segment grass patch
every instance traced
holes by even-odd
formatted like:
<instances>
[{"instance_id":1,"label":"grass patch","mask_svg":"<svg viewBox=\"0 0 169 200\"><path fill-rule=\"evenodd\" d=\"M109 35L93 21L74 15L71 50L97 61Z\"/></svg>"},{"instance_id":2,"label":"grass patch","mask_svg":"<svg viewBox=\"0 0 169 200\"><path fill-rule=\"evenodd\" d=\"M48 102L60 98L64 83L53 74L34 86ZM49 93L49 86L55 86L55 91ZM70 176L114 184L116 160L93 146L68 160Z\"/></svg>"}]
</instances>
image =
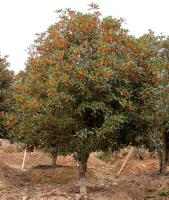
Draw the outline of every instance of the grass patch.
<instances>
[{"instance_id":1,"label":"grass patch","mask_svg":"<svg viewBox=\"0 0 169 200\"><path fill-rule=\"evenodd\" d=\"M159 196L169 196L169 190L162 190L160 191L159 192Z\"/></svg>"},{"instance_id":2,"label":"grass patch","mask_svg":"<svg viewBox=\"0 0 169 200\"><path fill-rule=\"evenodd\" d=\"M146 190L148 193L152 193L156 191L156 188L155 188L149 187L151 188L147 188Z\"/></svg>"}]
</instances>

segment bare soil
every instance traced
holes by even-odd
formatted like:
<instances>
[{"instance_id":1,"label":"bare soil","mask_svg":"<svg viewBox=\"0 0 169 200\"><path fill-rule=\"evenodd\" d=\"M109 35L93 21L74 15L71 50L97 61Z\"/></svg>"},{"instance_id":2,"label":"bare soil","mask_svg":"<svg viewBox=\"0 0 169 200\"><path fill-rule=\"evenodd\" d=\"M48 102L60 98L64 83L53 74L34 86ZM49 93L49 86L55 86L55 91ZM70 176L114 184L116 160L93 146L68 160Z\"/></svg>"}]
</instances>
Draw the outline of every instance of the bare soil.
<instances>
[{"instance_id":1,"label":"bare soil","mask_svg":"<svg viewBox=\"0 0 169 200\"><path fill-rule=\"evenodd\" d=\"M71 156L63 157L60 156L57 161L57 166L55 169L50 166L51 161L49 156L46 153L33 168L30 168L32 164L42 153L37 151L31 154L28 153L26 159L26 169L21 171L23 152L9 152L0 147L0 200L79 200L78 166ZM88 194L87 199L92 200L160 200L165 200L169 199L169 175L163 176L158 175L158 159L152 159L147 157L142 161L133 155L130 158L120 176L117 179L116 175L125 160L125 156L113 157L110 162L106 163L99 159L94 155L90 156L88 164L87 181L87 186Z\"/></svg>"}]
</instances>

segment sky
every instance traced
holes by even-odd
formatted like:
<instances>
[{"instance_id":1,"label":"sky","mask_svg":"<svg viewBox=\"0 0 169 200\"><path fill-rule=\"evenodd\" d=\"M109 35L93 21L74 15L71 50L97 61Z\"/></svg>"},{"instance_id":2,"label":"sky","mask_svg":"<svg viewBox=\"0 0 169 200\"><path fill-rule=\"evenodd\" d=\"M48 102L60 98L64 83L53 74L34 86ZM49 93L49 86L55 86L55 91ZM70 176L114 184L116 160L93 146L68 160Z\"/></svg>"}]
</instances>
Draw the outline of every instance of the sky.
<instances>
[{"instance_id":1,"label":"sky","mask_svg":"<svg viewBox=\"0 0 169 200\"><path fill-rule=\"evenodd\" d=\"M26 60L28 56L27 52L27 48L31 45L36 37L34 34L44 32L51 24L56 22L57 14L56 16L55 10L62 8L71 8L74 10L85 12L88 8L88 4L92 2L98 4L101 12L104 17L110 15L117 18L121 18L125 19L124 27L130 30L130 34L134 35L139 36L151 29L157 34L163 33L165 35L169 35L169 27L168 23L169 19L169 0L80 0L13 0L0 0L0 49L1 55L9 55L8 61L10 62L10 69L14 70L16 73L24 69Z\"/></svg>"}]
</instances>

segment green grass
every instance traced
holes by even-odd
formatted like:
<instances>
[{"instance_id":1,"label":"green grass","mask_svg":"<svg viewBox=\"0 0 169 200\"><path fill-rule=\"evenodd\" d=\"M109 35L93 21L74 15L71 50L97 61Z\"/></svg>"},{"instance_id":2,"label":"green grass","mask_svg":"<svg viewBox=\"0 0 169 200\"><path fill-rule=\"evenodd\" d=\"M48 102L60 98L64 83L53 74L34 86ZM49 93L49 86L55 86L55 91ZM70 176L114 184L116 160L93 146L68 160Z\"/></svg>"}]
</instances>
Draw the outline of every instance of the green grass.
<instances>
[{"instance_id":1,"label":"green grass","mask_svg":"<svg viewBox=\"0 0 169 200\"><path fill-rule=\"evenodd\" d=\"M162 190L160 191L159 192L159 196L169 196L169 190Z\"/></svg>"},{"instance_id":2,"label":"green grass","mask_svg":"<svg viewBox=\"0 0 169 200\"><path fill-rule=\"evenodd\" d=\"M149 189L148 187L146 191L149 193L152 193L156 191L156 188L150 187Z\"/></svg>"}]
</instances>

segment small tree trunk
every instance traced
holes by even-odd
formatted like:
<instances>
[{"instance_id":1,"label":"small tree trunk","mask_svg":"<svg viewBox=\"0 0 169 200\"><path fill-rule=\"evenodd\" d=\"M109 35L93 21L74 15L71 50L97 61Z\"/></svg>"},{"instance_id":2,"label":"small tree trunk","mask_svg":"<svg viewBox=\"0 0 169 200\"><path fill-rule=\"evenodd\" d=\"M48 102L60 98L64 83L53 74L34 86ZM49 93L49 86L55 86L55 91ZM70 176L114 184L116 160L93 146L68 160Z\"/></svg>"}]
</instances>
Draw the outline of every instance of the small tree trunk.
<instances>
[{"instance_id":1,"label":"small tree trunk","mask_svg":"<svg viewBox=\"0 0 169 200\"><path fill-rule=\"evenodd\" d=\"M52 166L54 169L57 165L56 164L57 157L52 157Z\"/></svg>"},{"instance_id":2,"label":"small tree trunk","mask_svg":"<svg viewBox=\"0 0 169 200\"><path fill-rule=\"evenodd\" d=\"M144 155L143 148L140 148L139 146L138 151L138 155L140 160L144 160Z\"/></svg>"},{"instance_id":3,"label":"small tree trunk","mask_svg":"<svg viewBox=\"0 0 169 200\"><path fill-rule=\"evenodd\" d=\"M86 183L86 177L85 177L87 169L87 162L89 155L86 155L85 159L84 157L83 160L78 161L79 165L79 172L80 186L80 193L81 195L85 195L87 194Z\"/></svg>"},{"instance_id":4,"label":"small tree trunk","mask_svg":"<svg viewBox=\"0 0 169 200\"><path fill-rule=\"evenodd\" d=\"M53 168L56 168L57 164L56 165L57 157L59 155L55 154L52 154L51 152L51 164Z\"/></svg>"},{"instance_id":5,"label":"small tree trunk","mask_svg":"<svg viewBox=\"0 0 169 200\"><path fill-rule=\"evenodd\" d=\"M161 175L165 175L166 173L167 168L168 156L167 140L167 135L166 131L164 127L162 127L162 132L163 136L162 140L163 138L163 145L161 151L159 152L160 164L160 173Z\"/></svg>"},{"instance_id":6,"label":"small tree trunk","mask_svg":"<svg viewBox=\"0 0 169 200\"><path fill-rule=\"evenodd\" d=\"M80 185L80 194L86 195L87 192L86 187L86 183L85 176L86 172L85 167L86 169L85 164L86 163L79 162L79 171Z\"/></svg>"},{"instance_id":7,"label":"small tree trunk","mask_svg":"<svg viewBox=\"0 0 169 200\"><path fill-rule=\"evenodd\" d=\"M167 166L169 164L169 147L168 147L168 143L167 143L167 147L166 147L166 159L167 159ZM167 141L168 142L168 141Z\"/></svg>"},{"instance_id":8,"label":"small tree trunk","mask_svg":"<svg viewBox=\"0 0 169 200\"><path fill-rule=\"evenodd\" d=\"M166 160L165 153L164 152L160 152L159 155L159 159L160 163L159 161L160 167L160 175L165 175L166 173Z\"/></svg>"},{"instance_id":9,"label":"small tree trunk","mask_svg":"<svg viewBox=\"0 0 169 200\"><path fill-rule=\"evenodd\" d=\"M159 152L160 168L160 175L165 175L166 173L167 167L167 163L168 159L167 156L168 158L167 151L165 143L162 148L162 151Z\"/></svg>"}]
</instances>

